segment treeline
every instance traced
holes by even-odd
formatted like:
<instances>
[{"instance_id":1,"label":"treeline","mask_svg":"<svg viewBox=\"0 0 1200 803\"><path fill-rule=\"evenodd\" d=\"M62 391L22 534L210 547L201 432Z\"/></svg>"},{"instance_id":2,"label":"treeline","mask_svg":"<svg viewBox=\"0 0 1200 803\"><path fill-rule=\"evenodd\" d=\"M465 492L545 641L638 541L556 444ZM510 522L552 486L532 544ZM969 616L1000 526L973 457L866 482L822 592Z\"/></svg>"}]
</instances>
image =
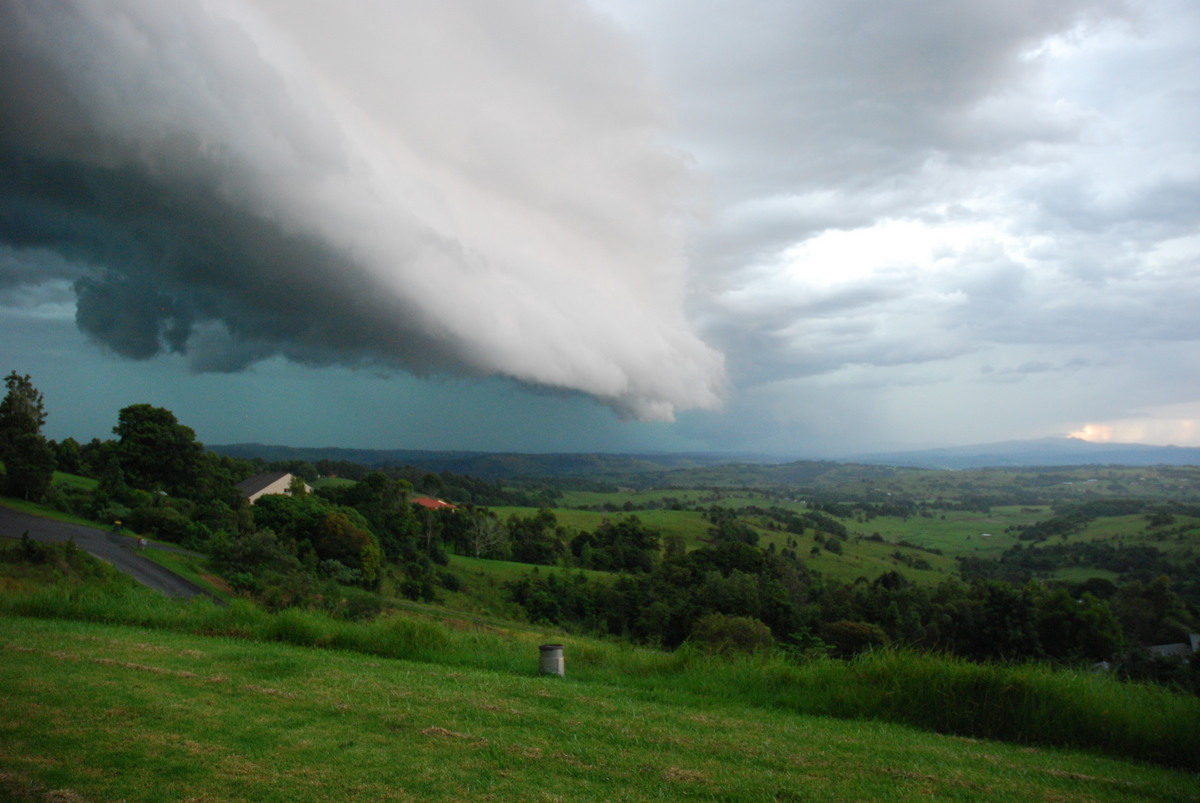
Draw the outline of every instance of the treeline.
<instances>
[{"instance_id":1,"label":"treeline","mask_svg":"<svg viewBox=\"0 0 1200 803\"><path fill-rule=\"evenodd\" d=\"M750 643L755 627L764 627L779 648L800 652L816 650L840 657L890 645L984 661L1047 660L1074 664L1113 660L1126 676L1152 680L1166 679L1192 691L1200 691L1200 665L1153 660L1143 651L1148 645L1180 641L1197 628L1196 619L1165 577L1120 586L1092 582L1070 585L1033 582L1018 586L1001 580L947 580L934 587L917 586L895 571L868 582L840 583L812 578L795 556L770 554L742 542L725 542L665 558L647 572L621 574L611 581L593 579L577 572L536 572L509 585L510 597L535 621L672 648L686 641L704 641L715 616L725 624L722 638L731 638L729 628L739 629Z\"/></svg>"},{"instance_id":2,"label":"treeline","mask_svg":"<svg viewBox=\"0 0 1200 803\"><path fill-rule=\"evenodd\" d=\"M547 500L547 490L513 491L494 482L446 473L437 474L401 466L372 471L344 461L274 464L222 456L205 449L191 428L180 423L171 411L146 404L134 404L119 411L113 439L80 444L71 438L49 442L40 432L46 418L43 399L30 380L13 372L6 380L7 393L0 403L0 457L4 462L3 490L98 522L206 552L234 590L253 596L271 608L315 604L361 616L380 609L380 597L352 591L379 591L432 600L440 587L457 588L457 579L446 570L445 544L475 555L507 540L492 537L504 531L482 504L529 504ZM355 481L306 494L303 482L295 482L289 494L264 497L251 508L237 487L239 482L265 469L287 471L314 483L320 475L345 477ZM451 499L463 506L434 512L410 502L418 492ZM75 483L51 483L55 469L96 480L95 488Z\"/></svg>"},{"instance_id":3,"label":"treeline","mask_svg":"<svg viewBox=\"0 0 1200 803\"><path fill-rule=\"evenodd\" d=\"M371 473L381 473L389 479L407 481L416 493L451 500L457 504L540 507L553 505L562 495L561 490L549 484L505 485L499 481L453 473L448 471L432 472L406 465L385 466L372 468L345 460L322 459L312 462L301 460L282 460L268 461L258 457L247 461L257 471L285 471L312 483L321 478L340 478L358 482Z\"/></svg>"}]
</instances>

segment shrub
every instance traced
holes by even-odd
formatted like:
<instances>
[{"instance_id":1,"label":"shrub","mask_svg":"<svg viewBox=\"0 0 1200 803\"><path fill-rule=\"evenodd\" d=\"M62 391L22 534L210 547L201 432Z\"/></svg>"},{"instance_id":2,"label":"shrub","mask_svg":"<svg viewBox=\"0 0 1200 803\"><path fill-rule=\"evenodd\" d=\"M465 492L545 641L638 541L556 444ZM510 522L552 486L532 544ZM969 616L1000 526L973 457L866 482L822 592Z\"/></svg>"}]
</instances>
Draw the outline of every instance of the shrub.
<instances>
[{"instance_id":1,"label":"shrub","mask_svg":"<svg viewBox=\"0 0 1200 803\"><path fill-rule=\"evenodd\" d=\"M357 622L370 621L380 614L384 606L383 599L376 593L350 587L340 589L341 598L337 600L336 613L343 619Z\"/></svg>"},{"instance_id":2,"label":"shrub","mask_svg":"<svg viewBox=\"0 0 1200 803\"><path fill-rule=\"evenodd\" d=\"M697 620L693 626L689 639L690 643L704 650L719 654L750 653L768 649L775 645L770 629L761 621L752 617L728 616L718 613L706 615Z\"/></svg>"},{"instance_id":3,"label":"shrub","mask_svg":"<svg viewBox=\"0 0 1200 803\"><path fill-rule=\"evenodd\" d=\"M855 622L843 620L820 625L818 634L821 640L831 646L831 656L839 658L847 658L867 651L877 647L886 647L890 642L889 637L879 626L864 622Z\"/></svg>"},{"instance_id":4,"label":"shrub","mask_svg":"<svg viewBox=\"0 0 1200 803\"><path fill-rule=\"evenodd\" d=\"M193 533L193 524L186 516L174 508L154 506L155 507L140 507L132 511L125 522L129 528L139 533L148 534L156 538L179 544L189 543Z\"/></svg>"}]
</instances>

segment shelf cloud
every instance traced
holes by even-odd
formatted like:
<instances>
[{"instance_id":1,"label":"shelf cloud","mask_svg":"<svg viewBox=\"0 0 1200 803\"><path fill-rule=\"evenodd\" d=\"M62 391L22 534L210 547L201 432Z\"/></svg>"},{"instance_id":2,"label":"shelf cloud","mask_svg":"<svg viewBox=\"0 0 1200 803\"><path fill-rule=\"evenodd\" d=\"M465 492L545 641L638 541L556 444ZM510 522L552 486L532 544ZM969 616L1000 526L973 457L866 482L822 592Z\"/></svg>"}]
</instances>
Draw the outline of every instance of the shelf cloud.
<instances>
[{"instance_id":1,"label":"shelf cloud","mask_svg":"<svg viewBox=\"0 0 1200 803\"><path fill-rule=\"evenodd\" d=\"M506 376L528 385L591 395L634 419L665 420L679 410L719 407L725 384L723 356L700 339L683 313L687 282L683 240L691 194L688 162L663 143L664 110L623 33L585 6L550 2L358 2L354 13L315 2L158 2L154 0L0 0L0 288L69 281L77 299L75 322L92 339L118 355L141 361L169 351L183 355L195 372L236 372L276 355L301 364L401 369L419 375Z\"/></svg>"}]
</instances>

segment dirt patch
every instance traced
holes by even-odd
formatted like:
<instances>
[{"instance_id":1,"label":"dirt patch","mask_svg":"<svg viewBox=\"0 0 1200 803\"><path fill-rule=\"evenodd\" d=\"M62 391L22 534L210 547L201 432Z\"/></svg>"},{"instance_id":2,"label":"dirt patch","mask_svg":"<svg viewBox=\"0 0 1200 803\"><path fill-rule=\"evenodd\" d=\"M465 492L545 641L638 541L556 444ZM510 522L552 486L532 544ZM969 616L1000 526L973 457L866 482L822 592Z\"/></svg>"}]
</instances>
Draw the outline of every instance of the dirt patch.
<instances>
[{"instance_id":1,"label":"dirt patch","mask_svg":"<svg viewBox=\"0 0 1200 803\"><path fill-rule=\"evenodd\" d=\"M233 594L234 590L224 579L214 575L208 574L199 575L201 580L213 588L223 593Z\"/></svg>"},{"instance_id":2,"label":"dirt patch","mask_svg":"<svg viewBox=\"0 0 1200 803\"><path fill-rule=\"evenodd\" d=\"M283 691L278 689L256 685L245 685L241 688L245 690L286 699L296 699L299 695L292 693Z\"/></svg>"},{"instance_id":3,"label":"dirt patch","mask_svg":"<svg viewBox=\"0 0 1200 803\"><path fill-rule=\"evenodd\" d=\"M453 731L437 726L432 726L421 731L422 735L443 737L445 738L468 739L474 738L467 734Z\"/></svg>"},{"instance_id":4,"label":"dirt patch","mask_svg":"<svg viewBox=\"0 0 1200 803\"><path fill-rule=\"evenodd\" d=\"M672 782L678 782L691 784L707 780L707 776L703 773L699 771L675 767L669 767L662 771L662 776L665 781Z\"/></svg>"}]
</instances>

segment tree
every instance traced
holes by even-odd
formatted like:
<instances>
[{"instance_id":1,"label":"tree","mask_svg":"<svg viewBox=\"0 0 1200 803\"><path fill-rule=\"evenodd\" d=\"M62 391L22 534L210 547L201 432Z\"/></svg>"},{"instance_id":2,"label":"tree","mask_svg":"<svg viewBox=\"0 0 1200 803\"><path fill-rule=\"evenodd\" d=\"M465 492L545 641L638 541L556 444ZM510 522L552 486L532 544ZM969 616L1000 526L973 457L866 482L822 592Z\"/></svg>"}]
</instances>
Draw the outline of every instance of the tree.
<instances>
[{"instance_id":1,"label":"tree","mask_svg":"<svg viewBox=\"0 0 1200 803\"><path fill-rule=\"evenodd\" d=\"M418 554L417 547L421 524L408 500L412 487L408 481L390 479L385 473L373 471L351 486L326 489L321 492L323 496L339 504L352 507L364 517L378 538L385 557L390 560L415 560ZM432 552L432 531L427 529L425 533L426 552Z\"/></svg>"},{"instance_id":2,"label":"tree","mask_svg":"<svg viewBox=\"0 0 1200 803\"><path fill-rule=\"evenodd\" d=\"M29 375L18 375L14 370L5 379L7 393L0 405L0 459L5 465L5 492L31 500L39 499L49 487L56 461L52 450L41 432L46 416L42 394L34 388Z\"/></svg>"},{"instance_id":3,"label":"tree","mask_svg":"<svg viewBox=\"0 0 1200 803\"><path fill-rule=\"evenodd\" d=\"M468 511L468 538L474 557L493 556L502 555L507 542L507 532L495 514L485 508L476 508L470 507Z\"/></svg>"},{"instance_id":4,"label":"tree","mask_svg":"<svg viewBox=\"0 0 1200 803\"><path fill-rule=\"evenodd\" d=\"M40 432L46 417L43 395L33 387L30 375L20 376L13 370L5 379L7 393L0 405L0 454L8 448L8 439L19 432Z\"/></svg>"},{"instance_id":5,"label":"tree","mask_svg":"<svg viewBox=\"0 0 1200 803\"><path fill-rule=\"evenodd\" d=\"M52 449L55 455L57 470L68 473L80 474L82 469L80 445L75 439L68 437L60 443L52 444Z\"/></svg>"},{"instance_id":6,"label":"tree","mask_svg":"<svg viewBox=\"0 0 1200 803\"><path fill-rule=\"evenodd\" d=\"M298 476L293 476L289 483L288 494L295 497L305 496L308 492L308 487L304 479Z\"/></svg>"},{"instance_id":7,"label":"tree","mask_svg":"<svg viewBox=\"0 0 1200 803\"><path fill-rule=\"evenodd\" d=\"M562 531L553 512L543 507L535 516L527 517L511 514L507 522L507 528L511 544L511 560L532 564L555 565L563 548Z\"/></svg>"},{"instance_id":8,"label":"tree","mask_svg":"<svg viewBox=\"0 0 1200 803\"><path fill-rule=\"evenodd\" d=\"M253 507L254 522L258 528L271 530L281 538L293 540L302 559L310 551L313 556L313 568L319 562L334 562L357 573L352 580L366 587L376 586L383 563L383 555L377 538L366 519L354 508L336 504L320 496L310 494L297 497L281 494L262 496Z\"/></svg>"},{"instance_id":9,"label":"tree","mask_svg":"<svg viewBox=\"0 0 1200 803\"><path fill-rule=\"evenodd\" d=\"M593 533L582 533L571 540L571 551L578 558L580 567L609 571L648 572L653 569L661 550L661 539L658 532L643 525L636 516L631 516L612 522L605 520Z\"/></svg>"},{"instance_id":10,"label":"tree","mask_svg":"<svg viewBox=\"0 0 1200 803\"><path fill-rule=\"evenodd\" d=\"M195 495L205 475L202 458L204 446L196 441L194 431L189 427L182 425L171 411L146 404L135 404L122 409L113 432L119 436L117 448L118 461L126 482L133 487L145 490L160 489L172 495L190 497Z\"/></svg>"}]
</instances>

